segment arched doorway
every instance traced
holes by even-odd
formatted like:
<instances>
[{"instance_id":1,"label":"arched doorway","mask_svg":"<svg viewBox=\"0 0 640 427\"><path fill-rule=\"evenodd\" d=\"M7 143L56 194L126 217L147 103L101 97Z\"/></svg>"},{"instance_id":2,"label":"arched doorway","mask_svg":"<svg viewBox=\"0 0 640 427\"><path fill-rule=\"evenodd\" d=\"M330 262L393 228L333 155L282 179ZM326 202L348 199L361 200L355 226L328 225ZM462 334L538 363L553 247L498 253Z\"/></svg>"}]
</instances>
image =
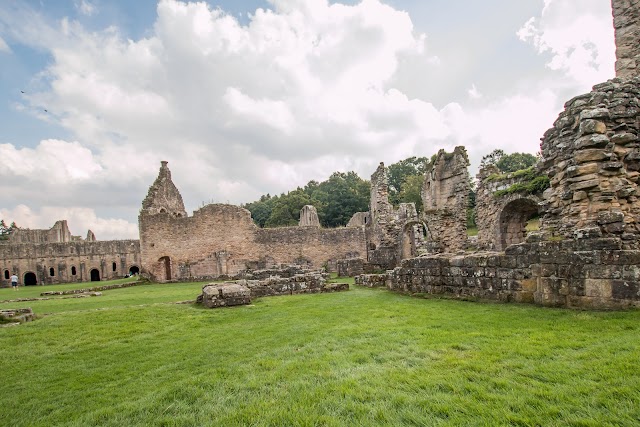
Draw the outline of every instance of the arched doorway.
<instances>
[{"instance_id":1,"label":"arched doorway","mask_svg":"<svg viewBox=\"0 0 640 427\"><path fill-rule=\"evenodd\" d=\"M131 276L139 274L139 267L134 265L129 268L129 273Z\"/></svg>"},{"instance_id":2,"label":"arched doorway","mask_svg":"<svg viewBox=\"0 0 640 427\"><path fill-rule=\"evenodd\" d=\"M418 250L426 243L427 237L427 228L424 223L415 221L405 224L401 238L401 259L415 258L418 254Z\"/></svg>"},{"instance_id":3,"label":"arched doorway","mask_svg":"<svg viewBox=\"0 0 640 427\"><path fill-rule=\"evenodd\" d=\"M499 221L499 240L502 250L511 245L523 242L526 236L526 229L527 221L534 217L538 214L538 204L533 200L527 198L523 198L512 201L505 206L500 214Z\"/></svg>"},{"instance_id":4,"label":"arched doorway","mask_svg":"<svg viewBox=\"0 0 640 427\"><path fill-rule=\"evenodd\" d=\"M91 281L100 281L100 274L99 270L94 268L90 271L90 275Z\"/></svg>"},{"instance_id":5,"label":"arched doorway","mask_svg":"<svg viewBox=\"0 0 640 427\"><path fill-rule=\"evenodd\" d=\"M37 285L37 278L34 272L27 272L24 276L24 285L27 286L33 286Z\"/></svg>"},{"instance_id":6,"label":"arched doorway","mask_svg":"<svg viewBox=\"0 0 640 427\"><path fill-rule=\"evenodd\" d=\"M161 264L161 268L163 269L164 275L164 280L166 281L171 280L172 276L171 265L171 260L169 256L165 256L158 259Z\"/></svg>"}]
</instances>

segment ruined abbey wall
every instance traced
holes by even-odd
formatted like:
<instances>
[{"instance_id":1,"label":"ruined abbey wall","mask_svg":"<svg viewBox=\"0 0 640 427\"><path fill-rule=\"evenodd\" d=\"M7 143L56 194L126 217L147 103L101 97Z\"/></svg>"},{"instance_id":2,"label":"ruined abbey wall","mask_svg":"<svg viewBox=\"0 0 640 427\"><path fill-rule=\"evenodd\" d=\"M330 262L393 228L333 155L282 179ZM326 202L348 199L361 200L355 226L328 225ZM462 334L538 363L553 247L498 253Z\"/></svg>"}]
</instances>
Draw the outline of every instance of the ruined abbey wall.
<instances>
[{"instance_id":1,"label":"ruined abbey wall","mask_svg":"<svg viewBox=\"0 0 640 427\"><path fill-rule=\"evenodd\" d=\"M618 77L627 78L640 75L640 0L611 0L613 12L616 43L616 74Z\"/></svg>"},{"instance_id":2,"label":"ruined abbey wall","mask_svg":"<svg viewBox=\"0 0 640 427\"><path fill-rule=\"evenodd\" d=\"M201 279L236 275L244 270L265 268L278 264L297 264L320 268L339 259L362 257L365 246L365 235L363 227L328 229L317 227L288 227L269 229L260 229L253 222L248 210L235 206L220 204L210 204L198 210L190 217L175 217L169 212L151 214L141 213L139 219L142 259L145 273L156 281Z\"/></svg>"},{"instance_id":3,"label":"ruined abbey wall","mask_svg":"<svg viewBox=\"0 0 640 427\"><path fill-rule=\"evenodd\" d=\"M541 145L543 158L542 170L550 179L551 186L544 194L545 202L543 206L542 230L549 234L570 238L579 230L596 228L605 236L619 236L630 242L636 242L640 232L640 190L637 185L640 175L640 145L638 137L640 130L640 77L629 79L616 79L594 86L593 92L573 98L565 104L566 109L562 112L552 128L546 132Z\"/></svg>"},{"instance_id":4,"label":"ruined abbey wall","mask_svg":"<svg viewBox=\"0 0 640 427\"><path fill-rule=\"evenodd\" d=\"M92 280L91 270L97 270L98 280L121 278L128 274L132 267L141 268L139 240L120 240L118 241L78 241L55 243L22 243L18 244L6 243L0 244L0 285L5 286L10 286L10 275L15 274L20 278L20 284L36 284L40 285L73 282L86 282ZM37 283L29 283L26 279L33 279Z\"/></svg>"},{"instance_id":5,"label":"ruined abbey wall","mask_svg":"<svg viewBox=\"0 0 640 427\"><path fill-rule=\"evenodd\" d=\"M465 147L460 146L455 148L453 153L447 153L443 150L439 151L435 160L426 172L422 190L423 210L423 216L427 226L434 252L453 252L464 249L466 242L466 212L468 205L468 198L470 187L468 168L469 162Z\"/></svg>"}]
</instances>

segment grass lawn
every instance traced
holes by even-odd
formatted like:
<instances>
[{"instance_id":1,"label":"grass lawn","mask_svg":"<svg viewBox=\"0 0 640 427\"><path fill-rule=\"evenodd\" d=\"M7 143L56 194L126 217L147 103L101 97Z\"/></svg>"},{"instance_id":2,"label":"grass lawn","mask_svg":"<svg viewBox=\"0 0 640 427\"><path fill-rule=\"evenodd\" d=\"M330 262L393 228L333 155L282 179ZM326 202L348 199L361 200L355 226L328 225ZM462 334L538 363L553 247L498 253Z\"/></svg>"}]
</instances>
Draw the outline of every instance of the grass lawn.
<instances>
[{"instance_id":1,"label":"grass lawn","mask_svg":"<svg viewBox=\"0 0 640 427\"><path fill-rule=\"evenodd\" d=\"M0 426L125 426L142 425L165 426L332 426L407 425L636 426L640 424L640 311L612 312L584 312L529 306L413 298L378 289L355 287L345 293L258 298L253 305L213 310L169 303L196 298L202 283L148 285L107 291L100 297L1 304L2 308L30 306L43 318L16 327L0 328ZM18 292L0 288L0 300L28 294L24 287ZM60 287L37 287L38 292Z\"/></svg>"}]
</instances>

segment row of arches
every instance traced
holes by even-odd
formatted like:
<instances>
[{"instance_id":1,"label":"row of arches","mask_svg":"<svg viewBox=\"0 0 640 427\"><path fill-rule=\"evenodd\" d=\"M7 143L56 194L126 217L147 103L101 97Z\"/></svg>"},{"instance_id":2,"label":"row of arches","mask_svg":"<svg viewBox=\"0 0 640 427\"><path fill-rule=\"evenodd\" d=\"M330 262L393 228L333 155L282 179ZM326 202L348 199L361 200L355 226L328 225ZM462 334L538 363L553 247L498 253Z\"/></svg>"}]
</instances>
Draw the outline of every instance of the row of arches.
<instances>
[{"instance_id":1,"label":"row of arches","mask_svg":"<svg viewBox=\"0 0 640 427\"><path fill-rule=\"evenodd\" d=\"M31 286L38 285L38 281L37 276L34 272L29 271L24 273L22 282L24 286ZM94 268L89 271L89 277L91 282L97 281L101 281L100 269ZM140 273L139 266L134 265L129 268L129 275L136 275ZM6 269L4 271L4 279L9 280L11 276L10 270ZM75 266L71 266L71 276L77 276L77 270ZM49 275L53 277L55 275L55 271L52 266L49 270Z\"/></svg>"}]
</instances>

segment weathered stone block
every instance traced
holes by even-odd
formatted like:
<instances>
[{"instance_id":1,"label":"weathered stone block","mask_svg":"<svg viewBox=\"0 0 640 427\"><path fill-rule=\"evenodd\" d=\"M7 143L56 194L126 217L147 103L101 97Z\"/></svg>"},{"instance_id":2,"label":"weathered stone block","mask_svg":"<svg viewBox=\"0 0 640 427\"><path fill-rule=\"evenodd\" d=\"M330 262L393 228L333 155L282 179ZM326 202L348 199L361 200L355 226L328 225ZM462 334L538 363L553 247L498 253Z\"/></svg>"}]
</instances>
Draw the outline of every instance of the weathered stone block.
<instances>
[{"instance_id":1,"label":"weathered stone block","mask_svg":"<svg viewBox=\"0 0 640 427\"><path fill-rule=\"evenodd\" d=\"M610 298L612 294L612 281L607 279L587 279L584 281L585 285L585 295L589 297L597 297Z\"/></svg>"},{"instance_id":2,"label":"weathered stone block","mask_svg":"<svg viewBox=\"0 0 640 427\"><path fill-rule=\"evenodd\" d=\"M209 308L213 308L225 306L245 305L251 303L251 297L249 288L237 283L223 283L219 284L213 284L205 285L202 290L202 301L203 305Z\"/></svg>"}]
</instances>

